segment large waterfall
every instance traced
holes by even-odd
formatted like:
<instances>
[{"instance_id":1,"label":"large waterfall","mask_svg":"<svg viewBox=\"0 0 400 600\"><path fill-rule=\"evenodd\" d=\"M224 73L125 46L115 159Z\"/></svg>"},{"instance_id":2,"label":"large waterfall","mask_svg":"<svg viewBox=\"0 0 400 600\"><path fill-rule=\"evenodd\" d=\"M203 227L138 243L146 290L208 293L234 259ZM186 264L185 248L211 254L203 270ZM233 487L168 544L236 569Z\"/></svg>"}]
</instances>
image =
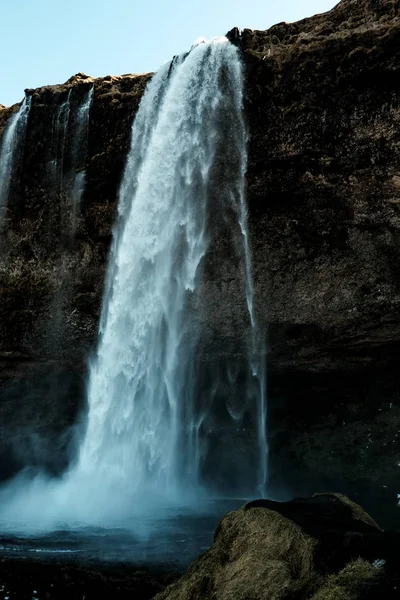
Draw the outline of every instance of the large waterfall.
<instances>
[{"instance_id":1,"label":"large waterfall","mask_svg":"<svg viewBox=\"0 0 400 600\"><path fill-rule=\"evenodd\" d=\"M213 187L220 186L225 198L229 198L241 233L246 282L244 286L252 328L255 324L244 196L244 179L246 167L246 135L242 112L242 70L237 50L224 37L208 43L200 41L191 51L161 68L148 86L133 127L131 149L120 194L120 217L111 256L97 355L90 369L88 428L81 452L78 468L81 472L93 473L107 485L113 481L125 481L127 488L141 490L148 486L174 494L198 483L202 450L199 429L203 416L196 404L196 380L194 369L198 339L201 333L193 313L196 309L196 290L201 280L202 260L213 240L208 228L208 216L218 195ZM265 410L263 392L260 393L257 421L259 429L255 434L259 439L260 479L265 478ZM233 156L228 175L217 170L221 152L228 152ZM248 365L254 378L261 378L261 367ZM227 118L232 129L226 140Z\"/></svg>"},{"instance_id":2,"label":"large waterfall","mask_svg":"<svg viewBox=\"0 0 400 600\"><path fill-rule=\"evenodd\" d=\"M14 170L19 157L19 153L23 151L25 138L25 134L28 121L32 97L27 95L24 99L18 112L14 113L10 119L3 134L0 149L0 218L7 207Z\"/></svg>"},{"instance_id":3,"label":"large waterfall","mask_svg":"<svg viewBox=\"0 0 400 600\"><path fill-rule=\"evenodd\" d=\"M188 505L203 492L212 494L216 491L205 482L204 472L236 470L239 479L252 481L245 494L262 494L265 490L267 471L266 410L262 338L257 327L245 198L245 176L247 164L247 137L243 111L243 72L238 49L222 37L209 42L200 39L190 51L165 64L149 82L132 127L132 142L119 195L119 213L109 260L97 352L90 366L88 386L88 412L86 432L76 462L62 480L56 483L37 476L27 487L17 480L2 493L3 517L11 521L22 516L31 525L44 519L38 507L46 503L46 518L50 523L61 519L105 523L123 519L136 512L147 511L157 514L153 506ZM222 299L229 321L238 304L241 323L240 358L236 360L229 349L221 367L203 368L202 353L209 337L205 332L208 307L205 295L211 267L213 280L222 279L222 269L230 268L235 275L233 282L235 297ZM69 96L58 112L64 130ZM223 451L215 450L215 436L226 439ZM218 492L230 493L221 485ZM90 106L90 96L84 106ZM237 337L233 328L231 338Z\"/></svg>"}]
</instances>

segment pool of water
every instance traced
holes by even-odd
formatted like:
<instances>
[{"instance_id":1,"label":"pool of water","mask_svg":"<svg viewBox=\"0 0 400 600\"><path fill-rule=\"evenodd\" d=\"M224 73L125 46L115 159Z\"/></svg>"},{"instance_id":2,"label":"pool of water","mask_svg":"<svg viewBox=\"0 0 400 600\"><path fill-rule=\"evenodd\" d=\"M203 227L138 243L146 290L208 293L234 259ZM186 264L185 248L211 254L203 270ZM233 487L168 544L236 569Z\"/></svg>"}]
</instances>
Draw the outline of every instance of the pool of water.
<instances>
[{"instance_id":1,"label":"pool of water","mask_svg":"<svg viewBox=\"0 0 400 600\"><path fill-rule=\"evenodd\" d=\"M228 512L242 506L247 501L246 497L230 499L208 499L194 508L169 508L150 515L141 515L114 526L87 526L71 523L60 523L51 530L36 531L29 533L23 529L0 520L0 557L79 564L94 564L117 563L159 567L173 570L182 571L202 553L212 545L214 533L219 520ZM386 529L400 529L400 508L397 503L397 496L392 493L386 497L362 497L353 496L352 499L359 503Z\"/></svg>"},{"instance_id":2,"label":"pool of water","mask_svg":"<svg viewBox=\"0 0 400 600\"><path fill-rule=\"evenodd\" d=\"M0 557L16 557L46 561L55 561L89 563L116 562L159 566L183 570L200 554L211 546L218 521L230 510L237 509L245 503L245 499L205 501L203 508L192 511L188 509L164 511L162 516L144 517L124 522L121 526L105 527L60 524L52 531L46 531L29 534L0 522Z\"/></svg>"}]
</instances>

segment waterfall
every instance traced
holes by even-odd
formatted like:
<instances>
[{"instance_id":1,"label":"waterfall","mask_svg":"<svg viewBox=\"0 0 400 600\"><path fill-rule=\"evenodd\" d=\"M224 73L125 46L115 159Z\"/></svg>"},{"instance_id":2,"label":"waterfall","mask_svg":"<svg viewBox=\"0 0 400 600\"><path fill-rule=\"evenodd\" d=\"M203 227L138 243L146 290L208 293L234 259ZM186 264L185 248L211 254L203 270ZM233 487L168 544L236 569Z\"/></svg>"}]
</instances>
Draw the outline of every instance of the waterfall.
<instances>
[{"instance_id":1,"label":"waterfall","mask_svg":"<svg viewBox=\"0 0 400 600\"><path fill-rule=\"evenodd\" d=\"M257 428L256 435L258 447L258 458L259 466L257 476L257 491L260 496L264 497L267 491L268 469L267 416L266 380L265 363L265 349L261 331L258 326L254 308L254 290L252 272L252 265L247 223L247 209L245 197L245 176L247 164L247 156L243 151L242 156L240 187L240 199L239 222L243 246L244 260L246 300L251 324L251 332L249 342L249 363L251 374L256 391L252 392L252 385L247 391L249 395L255 392L256 400L256 418Z\"/></svg>"},{"instance_id":2,"label":"waterfall","mask_svg":"<svg viewBox=\"0 0 400 600\"><path fill-rule=\"evenodd\" d=\"M240 462L239 478L246 479L249 471L255 473L246 494L264 494L267 474L266 403L262 339L255 309L244 178L247 166L247 136L243 112L243 71L238 50L223 37L209 42L199 40L189 52L162 66L149 82L132 127L132 141L119 194L118 216L111 248L100 321L98 347L89 369L87 428L76 462L60 481L39 476L28 482L17 479L0 492L1 517L10 522L21 519L31 527L68 521L99 524L122 523L134 516L159 515L174 505L190 505L215 490L204 478L205 465L213 469L217 459L226 474ZM209 340L209 311L214 310L218 330L221 308L242 329L238 341L234 325L227 334L240 346L239 359L227 348L222 369L214 357L208 376L215 367L216 378L204 376L202 353ZM228 268L235 294L215 300L213 308L207 307L207 286L225 282L222 272ZM226 435L229 460L212 444ZM57 116L66 115L67 108L64 104ZM226 345L225 329L219 343Z\"/></svg>"},{"instance_id":3,"label":"waterfall","mask_svg":"<svg viewBox=\"0 0 400 600\"><path fill-rule=\"evenodd\" d=\"M72 187L72 195L73 211L76 213L79 208L85 185L86 172L85 167L88 150L89 124L89 115L94 93L94 85L91 85L88 89L81 104L78 108L76 118L75 133L73 138L72 149L71 166L74 171Z\"/></svg>"},{"instance_id":4,"label":"waterfall","mask_svg":"<svg viewBox=\"0 0 400 600\"><path fill-rule=\"evenodd\" d=\"M3 134L0 147L0 218L3 214L7 207L14 170L20 154L24 146L25 136L32 100L32 96L25 96L25 97L18 112L14 113L10 119Z\"/></svg>"},{"instance_id":5,"label":"waterfall","mask_svg":"<svg viewBox=\"0 0 400 600\"><path fill-rule=\"evenodd\" d=\"M72 88L70 88L68 92L66 100L59 106L56 109L53 119L52 126L51 149L50 149L52 158L49 164L50 178L53 184L56 193L62 193L64 186L64 162L67 136L67 132L70 114L70 103Z\"/></svg>"},{"instance_id":6,"label":"waterfall","mask_svg":"<svg viewBox=\"0 0 400 600\"><path fill-rule=\"evenodd\" d=\"M201 274L201 263L212 241L207 227L210 204L218 199L217 184L230 202L241 232L245 279L244 287L252 331L248 355L256 355L255 317L244 191L246 164L246 134L243 118L243 75L237 49L222 37L209 42L200 41L191 51L161 68L151 81L142 100L132 131L132 144L120 192L118 224L111 253L97 354L91 366L88 390L89 412L87 433L81 449L78 470L82 473L92 473L107 486L108 482L125 480L127 488L140 490L149 487L179 495L184 489L199 484L199 468L202 452L199 433L202 417L196 407L196 387L195 366L197 343L201 334L199 324L193 316ZM249 365L259 382L259 405L256 417L260 464L260 489L266 478L265 402L261 362ZM227 153L227 144L232 155L229 176L222 179L218 167L221 153ZM220 126L229 113L229 139L222 139L228 129Z\"/></svg>"},{"instance_id":7,"label":"waterfall","mask_svg":"<svg viewBox=\"0 0 400 600\"><path fill-rule=\"evenodd\" d=\"M73 210L68 206L69 215L64 215L64 221L72 220L72 228L75 228L75 218L79 209L86 182L86 164L88 149L89 127L89 115L94 93L94 85L86 86L84 94L76 107L74 102L75 88L71 87L64 102L57 106L53 116L51 145L50 150L50 160L48 164L50 180L52 181L53 190L56 195L63 194L69 199ZM75 91L79 93L79 87Z\"/></svg>"}]
</instances>

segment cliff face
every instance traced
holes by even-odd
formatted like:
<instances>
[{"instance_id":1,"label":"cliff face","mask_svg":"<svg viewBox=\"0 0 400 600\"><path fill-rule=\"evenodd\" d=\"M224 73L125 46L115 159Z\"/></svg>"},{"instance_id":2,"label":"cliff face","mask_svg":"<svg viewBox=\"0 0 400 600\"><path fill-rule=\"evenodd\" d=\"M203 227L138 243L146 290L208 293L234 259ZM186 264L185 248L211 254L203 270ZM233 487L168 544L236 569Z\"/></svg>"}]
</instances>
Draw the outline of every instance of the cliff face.
<instances>
[{"instance_id":1,"label":"cliff face","mask_svg":"<svg viewBox=\"0 0 400 600\"><path fill-rule=\"evenodd\" d=\"M396 483L400 446L397 432L400 419L396 357L400 339L400 27L397 3L344 0L330 12L296 23L280 23L267 31L231 30L229 38L241 48L246 68L246 114L250 136L247 192L257 311L267 331L271 479L274 486L292 484L296 492L316 482L357 481L359 485ZM118 186L130 140L130 124L149 76L110 77L95 81L79 74L63 85L34 90L24 154L6 216L0 260L1 285L0 358L2 364L1 421L4 425L3 452L9 458L11 443L16 464L27 454L56 472L66 463L72 434L60 435L82 407L85 365L96 338L107 253L116 212ZM69 94L72 107L94 82L94 95L90 118L87 165L87 184L80 213L73 213L66 190L51 190L44 184L56 113ZM242 337L223 307L231 300L238 274L233 264L213 281L211 274L203 287L209 342L204 351L205 362L236 351L234 340ZM0 133L12 109L0 109ZM54 389L62 390L55 401Z\"/></svg>"},{"instance_id":2,"label":"cliff face","mask_svg":"<svg viewBox=\"0 0 400 600\"><path fill-rule=\"evenodd\" d=\"M271 332L272 360L282 364L329 369L342 365L344 350L358 364L369 361L372 344L382 349L398 340L399 275L398 246L399 214L399 119L398 73L400 56L398 47L399 21L390 2L381 2L381 13L372 12L369 2L342 2L330 13L294 24L278 24L267 32L244 31L240 41L248 67L248 110L251 138L248 184L259 299L263 301ZM279 348L281 324L293 326L290 352L286 342ZM365 361L359 356L364 347L369 347ZM307 336L300 334L305 325L309 330Z\"/></svg>"},{"instance_id":3,"label":"cliff face","mask_svg":"<svg viewBox=\"0 0 400 600\"><path fill-rule=\"evenodd\" d=\"M244 31L239 40L247 65L248 114L251 137L249 158L248 189L257 296L260 310L268 323L270 387L270 429L272 461L287 478L292 471L297 485L300 472L305 466L311 480L334 478L388 484L397 480L399 444L397 434L399 421L397 359L399 339L399 304L400 100L398 82L400 64L398 3L380 1L378 11L371 2L342 1L332 12L293 24L280 23L266 32Z\"/></svg>"}]
</instances>

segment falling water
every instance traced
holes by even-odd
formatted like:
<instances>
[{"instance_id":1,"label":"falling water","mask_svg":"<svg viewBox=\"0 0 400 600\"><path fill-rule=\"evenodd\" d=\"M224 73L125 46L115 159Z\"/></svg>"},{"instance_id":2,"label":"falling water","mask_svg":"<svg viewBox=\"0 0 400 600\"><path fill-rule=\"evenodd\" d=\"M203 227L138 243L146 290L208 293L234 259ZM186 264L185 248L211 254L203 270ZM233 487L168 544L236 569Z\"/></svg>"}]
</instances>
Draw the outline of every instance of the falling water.
<instances>
[{"instance_id":1,"label":"falling water","mask_svg":"<svg viewBox=\"0 0 400 600\"><path fill-rule=\"evenodd\" d=\"M70 103L72 88L69 89L66 100L59 106L57 108L53 117L52 127L51 154L52 158L49 164L50 178L53 184L56 193L60 193L63 191L64 183L64 162L67 136L67 132L70 114Z\"/></svg>"},{"instance_id":2,"label":"falling water","mask_svg":"<svg viewBox=\"0 0 400 600\"><path fill-rule=\"evenodd\" d=\"M85 171L88 147L89 123L89 115L95 86L91 85L87 89L80 103L74 111L74 102L71 103L73 87L69 89L66 99L55 110L52 123L52 138L50 150L49 174L55 194L64 193L71 197L72 208L75 215L79 207L85 184Z\"/></svg>"},{"instance_id":3,"label":"falling water","mask_svg":"<svg viewBox=\"0 0 400 600\"><path fill-rule=\"evenodd\" d=\"M90 369L88 426L77 469L82 473L92 473L107 486L113 481L125 481L128 489L154 488L175 494L198 483L201 453L198 431L201 422L195 408L196 380L194 370L197 343L201 332L193 314L203 259L211 242L207 228L208 214L218 197L217 185L231 202L241 231L245 267L245 290L252 333L248 353L254 357L256 353L255 317L244 191L246 163L246 135L242 111L242 69L237 50L223 37L210 42L197 43L190 52L160 69L149 84L133 126L132 145L120 193L119 211L120 216L111 255L97 355ZM266 457L264 380L261 365L254 362L252 375L259 380L260 393L257 419L260 462L260 488L266 477ZM228 139L222 139L221 122L229 121L232 162L229 176L220 181L224 173L218 172L219 154L225 152Z\"/></svg>"},{"instance_id":4,"label":"falling water","mask_svg":"<svg viewBox=\"0 0 400 600\"><path fill-rule=\"evenodd\" d=\"M32 98L31 96L25 96L19 111L13 114L8 123L2 137L0 149L0 216L2 216L7 206L14 169L16 165L16 160L20 152L24 145L26 129L29 116Z\"/></svg>"},{"instance_id":5,"label":"falling water","mask_svg":"<svg viewBox=\"0 0 400 600\"><path fill-rule=\"evenodd\" d=\"M227 365L227 393L222 399L232 424L229 430L237 433L243 408L230 405L232 395L251 409L251 432L245 431L256 444L257 461L249 451L241 476L257 462L257 478L250 493L264 493L267 473L265 374L255 308L244 188L247 138L243 115L243 72L237 49L222 37L209 42L199 41L190 51L162 67L149 83L132 127L132 143L120 191L118 220L111 249L102 310L98 348L90 369L88 388L89 413L86 432L77 461L59 482L40 477L28 482L16 479L0 495L1 516L8 522L21 519L32 527L63 521L101 523L124 522L136 513L158 514L173 504L193 504L204 488L203 470L210 447L208 409L202 402L205 394L208 405L214 405L216 380L201 378L199 364L207 311L203 296L209 258L215 252L221 237L232 238L228 245L239 255L232 257L229 253L211 261L214 269L222 268L223 261L240 263L236 287L240 294L230 304L242 300L245 339L241 341L245 356L238 368ZM230 460L225 465L227 471L241 451L235 439L228 437ZM215 406L212 418L218 417L220 406Z\"/></svg>"},{"instance_id":6,"label":"falling water","mask_svg":"<svg viewBox=\"0 0 400 600\"><path fill-rule=\"evenodd\" d=\"M254 308L254 290L251 263L251 255L247 223L247 209L245 197L245 176L247 165L247 154L242 152L239 222L242 237L244 256L246 300L251 324L251 332L248 351L249 355L249 364L251 371L251 376L255 385L256 405L257 413L256 417L257 427L256 435L258 444L258 456L259 464L257 482L257 491L260 496L266 496L268 472L268 450L266 425L267 419L267 413L265 355L265 349L261 331L258 325ZM248 393L252 393L251 388Z\"/></svg>"},{"instance_id":7,"label":"falling water","mask_svg":"<svg viewBox=\"0 0 400 600\"><path fill-rule=\"evenodd\" d=\"M88 149L89 125L89 117L90 109L93 99L94 87L93 85L88 88L87 94L84 96L82 104L77 109L75 132L73 140L72 149L71 166L74 171L72 187L72 196L73 210L76 213L80 205L85 185L86 173L85 166Z\"/></svg>"}]
</instances>

